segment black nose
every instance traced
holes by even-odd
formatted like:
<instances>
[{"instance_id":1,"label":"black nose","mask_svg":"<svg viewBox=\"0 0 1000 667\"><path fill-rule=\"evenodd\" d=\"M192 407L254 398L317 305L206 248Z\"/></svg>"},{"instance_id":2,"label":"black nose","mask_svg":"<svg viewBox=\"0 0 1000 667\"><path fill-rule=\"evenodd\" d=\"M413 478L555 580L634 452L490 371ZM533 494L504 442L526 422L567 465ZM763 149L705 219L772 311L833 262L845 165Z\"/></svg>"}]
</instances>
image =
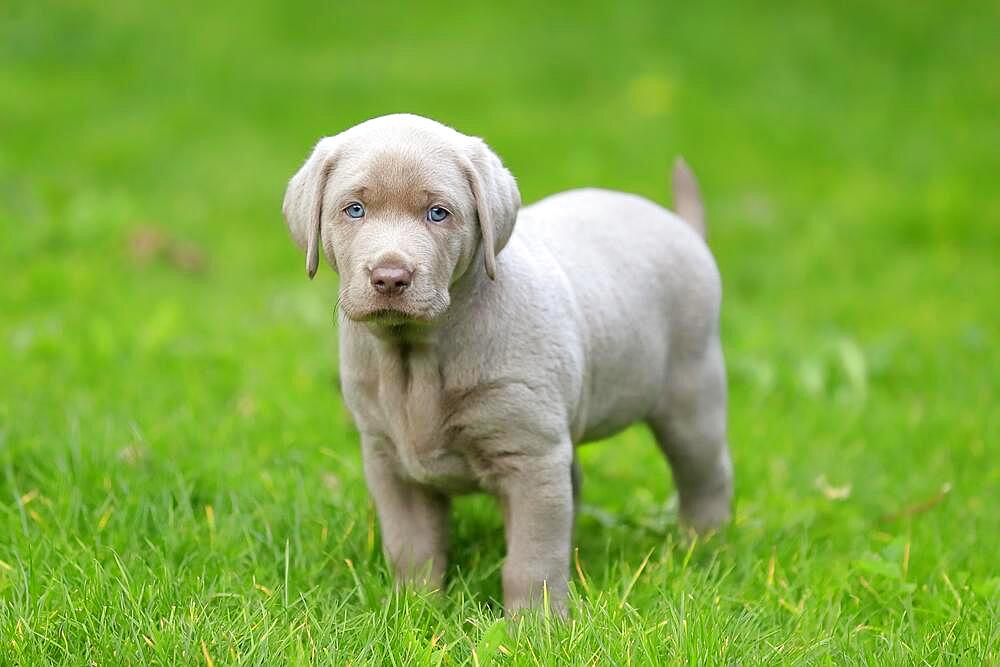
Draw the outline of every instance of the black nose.
<instances>
[{"instance_id":1,"label":"black nose","mask_svg":"<svg viewBox=\"0 0 1000 667\"><path fill-rule=\"evenodd\" d=\"M410 285L412 277L412 271L404 267L396 265L385 265L375 267L371 273L371 283L377 292L389 296L395 296L400 294Z\"/></svg>"}]
</instances>

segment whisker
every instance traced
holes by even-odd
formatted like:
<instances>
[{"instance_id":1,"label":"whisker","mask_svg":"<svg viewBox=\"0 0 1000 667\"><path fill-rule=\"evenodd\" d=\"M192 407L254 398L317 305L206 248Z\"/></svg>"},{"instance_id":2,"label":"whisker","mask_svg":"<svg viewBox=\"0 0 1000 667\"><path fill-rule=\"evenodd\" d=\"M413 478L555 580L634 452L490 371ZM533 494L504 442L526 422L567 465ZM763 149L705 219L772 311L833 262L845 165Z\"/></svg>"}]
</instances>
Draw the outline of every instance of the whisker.
<instances>
[{"instance_id":1,"label":"whisker","mask_svg":"<svg viewBox=\"0 0 1000 667\"><path fill-rule=\"evenodd\" d=\"M336 299L333 310L333 317L335 325L339 323L339 318L341 306L341 298L339 294Z\"/></svg>"}]
</instances>

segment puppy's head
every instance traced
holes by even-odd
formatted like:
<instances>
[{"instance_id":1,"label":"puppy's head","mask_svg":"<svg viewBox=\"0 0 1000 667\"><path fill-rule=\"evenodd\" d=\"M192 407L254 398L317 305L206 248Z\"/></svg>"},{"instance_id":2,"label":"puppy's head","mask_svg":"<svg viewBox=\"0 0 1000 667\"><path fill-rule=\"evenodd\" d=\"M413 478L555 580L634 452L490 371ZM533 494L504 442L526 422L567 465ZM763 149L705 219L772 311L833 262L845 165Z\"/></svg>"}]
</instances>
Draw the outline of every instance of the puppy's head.
<instances>
[{"instance_id":1,"label":"puppy's head","mask_svg":"<svg viewBox=\"0 0 1000 667\"><path fill-rule=\"evenodd\" d=\"M413 321L432 322L450 306L449 288L467 272L483 270L495 279L495 258L510 238L521 199L513 177L481 139L465 136L434 121L417 116L401 114L375 118L319 142L301 169L290 180L282 210L294 241L306 254L306 268L310 278L317 272L320 252L340 275L340 303L344 314L352 320L392 325Z\"/></svg>"}]
</instances>

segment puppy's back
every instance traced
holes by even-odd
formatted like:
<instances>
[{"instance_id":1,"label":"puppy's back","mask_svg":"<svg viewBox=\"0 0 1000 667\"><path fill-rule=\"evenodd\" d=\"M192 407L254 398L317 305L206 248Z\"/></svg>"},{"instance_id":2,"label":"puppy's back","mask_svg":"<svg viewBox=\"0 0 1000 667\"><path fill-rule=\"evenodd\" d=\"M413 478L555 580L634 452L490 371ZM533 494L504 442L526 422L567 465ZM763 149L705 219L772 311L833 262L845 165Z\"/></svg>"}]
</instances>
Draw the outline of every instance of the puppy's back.
<instances>
[{"instance_id":1,"label":"puppy's back","mask_svg":"<svg viewBox=\"0 0 1000 667\"><path fill-rule=\"evenodd\" d=\"M638 195L596 189L582 189L556 194L522 209L510 246L503 252L520 252L543 245L547 252L535 254L539 266L535 266L537 289L558 289L569 284L586 348L588 386L604 395L590 397L586 431L588 440L609 435L644 413L664 384L672 358L696 353L716 338L722 287L715 262L705 242L693 226L674 213ZM566 280L548 280L555 271L565 275Z\"/></svg>"}]
</instances>

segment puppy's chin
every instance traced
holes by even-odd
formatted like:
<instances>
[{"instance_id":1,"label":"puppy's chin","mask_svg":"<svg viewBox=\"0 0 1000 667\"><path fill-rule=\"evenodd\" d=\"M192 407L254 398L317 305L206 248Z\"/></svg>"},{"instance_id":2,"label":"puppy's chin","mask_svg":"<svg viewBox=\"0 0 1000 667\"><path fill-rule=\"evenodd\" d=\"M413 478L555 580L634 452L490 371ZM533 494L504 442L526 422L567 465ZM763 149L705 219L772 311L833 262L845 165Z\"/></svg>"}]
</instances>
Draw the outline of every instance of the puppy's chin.
<instances>
[{"instance_id":1,"label":"puppy's chin","mask_svg":"<svg viewBox=\"0 0 1000 667\"><path fill-rule=\"evenodd\" d=\"M344 313L351 320L365 325L370 332L378 338L391 343L411 343L415 344L423 342L433 335L434 328L432 319L423 314L417 314L394 308L380 308L352 314L345 308Z\"/></svg>"}]
</instances>

